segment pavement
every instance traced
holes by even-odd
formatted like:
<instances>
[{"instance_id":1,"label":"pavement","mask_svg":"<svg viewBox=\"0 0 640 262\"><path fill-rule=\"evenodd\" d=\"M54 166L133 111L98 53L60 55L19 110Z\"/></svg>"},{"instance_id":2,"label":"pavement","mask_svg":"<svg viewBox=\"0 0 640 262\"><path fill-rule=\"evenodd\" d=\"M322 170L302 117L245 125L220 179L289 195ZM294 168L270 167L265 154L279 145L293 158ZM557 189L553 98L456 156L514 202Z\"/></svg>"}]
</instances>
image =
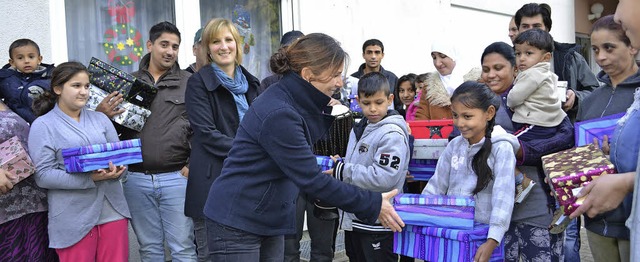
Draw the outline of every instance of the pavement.
<instances>
[{"instance_id":1,"label":"pavement","mask_svg":"<svg viewBox=\"0 0 640 262\"><path fill-rule=\"evenodd\" d=\"M586 229L582 226L580 235L581 237L580 262L594 262L593 255L592 257L587 238L586 233ZM338 262L349 261L344 250L344 236L343 231L339 231L336 240L336 252L333 261ZM310 240L308 235L306 230L301 241L301 261L309 261L310 257ZM422 262L424 261L416 258L415 262Z\"/></svg>"},{"instance_id":2,"label":"pavement","mask_svg":"<svg viewBox=\"0 0 640 262\"><path fill-rule=\"evenodd\" d=\"M589 246L586 235L586 230L583 226L580 233L582 246L581 245L580 254L581 262L594 262ZM336 262L342 262L349 261L344 249L344 232L340 230L336 238L336 252L333 261ZM130 246L129 259L130 262L136 262L141 261L138 250L139 248L135 234L129 225L129 248ZM301 250L301 261L310 261L310 239L308 234L305 230L300 246ZM165 261L171 261L170 257L167 253ZM422 262L422 260L416 259L416 261Z\"/></svg>"}]
</instances>

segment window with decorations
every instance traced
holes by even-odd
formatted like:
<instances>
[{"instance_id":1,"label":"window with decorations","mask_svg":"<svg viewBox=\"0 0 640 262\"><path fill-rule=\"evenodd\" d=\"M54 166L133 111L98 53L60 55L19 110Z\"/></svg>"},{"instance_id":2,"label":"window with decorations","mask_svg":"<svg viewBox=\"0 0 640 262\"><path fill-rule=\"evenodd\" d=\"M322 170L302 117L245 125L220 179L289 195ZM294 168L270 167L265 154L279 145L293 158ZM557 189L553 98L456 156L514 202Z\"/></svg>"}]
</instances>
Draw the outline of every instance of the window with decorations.
<instances>
[{"instance_id":1,"label":"window with decorations","mask_svg":"<svg viewBox=\"0 0 640 262\"><path fill-rule=\"evenodd\" d=\"M175 23L175 4L173 0L96 0L92 1L80 0L65 0L67 43L69 60L73 60L88 64L91 57L96 57L127 72L138 71L139 61L146 53L146 42L149 38L148 31L154 24L164 21Z\"/></svg>"}]
</instances>

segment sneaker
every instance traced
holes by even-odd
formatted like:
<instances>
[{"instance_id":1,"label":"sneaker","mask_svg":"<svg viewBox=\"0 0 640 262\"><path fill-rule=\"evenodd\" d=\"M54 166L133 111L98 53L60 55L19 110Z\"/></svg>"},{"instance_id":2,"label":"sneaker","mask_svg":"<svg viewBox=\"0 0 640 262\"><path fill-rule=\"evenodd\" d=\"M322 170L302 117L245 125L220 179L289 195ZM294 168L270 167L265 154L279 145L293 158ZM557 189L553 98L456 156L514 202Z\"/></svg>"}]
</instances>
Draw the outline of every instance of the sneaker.
<instances>
[{"instance_id":1,"label":"sneaker","mask_svg":"<svg viewBox=\"0 0 640 262\"><path fill-rule=\"evenodd\" d=\"M532 188L536 185L536 182L532 180L526 176L524 176L522 183L517 185L516 188L515 200L515 204L519 204L523 202L529 194L530 193Z\"/></svg>"}]
</instances>

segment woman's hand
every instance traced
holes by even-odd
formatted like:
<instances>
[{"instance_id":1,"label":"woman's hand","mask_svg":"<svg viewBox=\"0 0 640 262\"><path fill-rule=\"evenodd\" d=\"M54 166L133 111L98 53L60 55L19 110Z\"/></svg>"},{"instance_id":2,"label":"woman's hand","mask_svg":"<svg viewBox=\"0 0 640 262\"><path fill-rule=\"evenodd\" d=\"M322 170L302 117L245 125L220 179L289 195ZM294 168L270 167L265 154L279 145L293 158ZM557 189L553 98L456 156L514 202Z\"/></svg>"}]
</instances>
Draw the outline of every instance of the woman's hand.
<instances>
[{"instance_id":1,"label":"woman's hand","mask_svg":"<svg viewBox=\"0 0 640 262\"><path fill-rule=\"evenodd\" d=\"M398 215L392 205L390 199L396 195L398 191L397 189L393 189L393 190L382 194L382 202L380 212L378 219L382 225L386 228L390 228L394 232L402 232L402 227L406 226L402 220Z\"/></svg>"},{"instance_id":2,"label":"woman's hand","mask_svg":"<svg viewBox=\"0 0 640 262\"><path fill-rule=\"evenodd\" d=\"M7 171L3 169L0 169L0 195L8 193L13 187L13 185L12 181L17 179L16 178L16 177Z\"/></svg>"},{"instance_id":3,"label":"woman's hand","mask_svg":"<svg viewBox=\"0 0 640 262\"><path fill-rule=\"evenodd\" d=\"M490 238L478 248L474 257L474 262L484 262L489 261L490 257L494 250L498 245L498 242L495 240Z\"/></svg>"},{"instance_id":4,"label":"woman's hand","mask_svg":"<svg viewBox=\"0 0 640 262\"><path fill-rule=\"evenodd\" d=\"M112 179L116 179L120 177L122 173L126 170L126 166L117 166L117 167L111 162L109 162L109 168L105 170L106 169L100 169L95 171L91 173L91 178L95 181L99 181Z\"/></svg>"},{"instance_id":5,"label":"woman's hand","mask_svg":"<svg viewBox=\"0 0 640 262\"><path fill-rule=\"evenodd\" d=\"M627 194L633 191L635 172L626 172L628 173L616 174L605 174L592 181L575 196L576 198L585 197L583 203L569 216L572 219L586 213L590 217L594 217L599 214L612 210L619 206Z\"/></svg>"},{"instance_id":6,"label":"woman's hand","mask_svg":"<svg viewBox=\"0 0 640 262\"><path fill-rule=\"evenodd\" d=\"M124 101L123 95L116 91L114 91L105 97L97 106L96 111L104 113L108 118L112 118L117 115L122 113L126 110L122 108L118 109L117 107Z\"/></svg>"},{"instance_id":7,"label":"woman's hand","mask_svg":"<svg viewBox=\"0 0 640 262\"><path fill-rule=\"evenodd\" d=\"M564 111L568 111L572 109L575 102L575 97L576 99L575 93L573 90L569 89L567 89L566 96L567 97L566 100L562 106L562 107Z\"/></svg>"},{"instance_id":8,"label":"woman's hand","mask_svg":"<svg viewBox=\"0 0 640 262\"><path fill-rule=\"evenodd\" d=\"M602 147L600 147L598 138L593 138L593 143L596 147L601 148L601 149L605 155L609 155L610 153L610 147L608 139L609 139L607 135L604 135L603 138Z\"/></svg>"},{"instance_id":9,"label":"woman's hand","mask_svg":"<svg viewBox=\"0 0 640 262\"><path fill-rule=\"evenodd\" d=\"M330 102L329 102L328 106L340 105L341 103L340 101L334 98L331 98Z\"/></svg>"}]
</instances>

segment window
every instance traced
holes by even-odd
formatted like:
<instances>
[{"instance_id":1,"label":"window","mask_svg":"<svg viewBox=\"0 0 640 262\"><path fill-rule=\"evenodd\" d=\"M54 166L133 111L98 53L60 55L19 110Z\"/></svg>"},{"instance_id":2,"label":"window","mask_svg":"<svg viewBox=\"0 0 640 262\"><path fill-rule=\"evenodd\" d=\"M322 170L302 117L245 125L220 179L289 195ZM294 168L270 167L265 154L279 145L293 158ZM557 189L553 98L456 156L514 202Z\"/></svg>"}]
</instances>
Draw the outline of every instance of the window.
<instances>
[{"instance_id":1,"label":"window","mask_svg":"<svg viewBox=\"0 0 640 262\"><path fill-rule=\"evenodd\" d=\"M175 5L173 0L96 0L92 1L80 0L65 0L66 23L68 55L69 60L75 60L87 64L91 57L96 57L127 72L137 71L140 59L147 53L146 42L149 38L148 32L151 26L159 22L168 21L175 23Z\"/></svg>"},{"instance_id":2,"label":"window","mask_svg":"<svg viewBox=\"0 0 640 262\"><path fill-rule=\"evenodd\" d=\"M214 18L223 18L230 19L237 27L242 39L241 45L244 53L242 65L257 78L262 79L267 76L271 75L269 67L269 60L271 56L279 47L279 43L281 35L280 8L280 0L218 0L214 1L206 0L200 0L201 23L204 27L208 21Z\"/></svg>"}]
</instances>

